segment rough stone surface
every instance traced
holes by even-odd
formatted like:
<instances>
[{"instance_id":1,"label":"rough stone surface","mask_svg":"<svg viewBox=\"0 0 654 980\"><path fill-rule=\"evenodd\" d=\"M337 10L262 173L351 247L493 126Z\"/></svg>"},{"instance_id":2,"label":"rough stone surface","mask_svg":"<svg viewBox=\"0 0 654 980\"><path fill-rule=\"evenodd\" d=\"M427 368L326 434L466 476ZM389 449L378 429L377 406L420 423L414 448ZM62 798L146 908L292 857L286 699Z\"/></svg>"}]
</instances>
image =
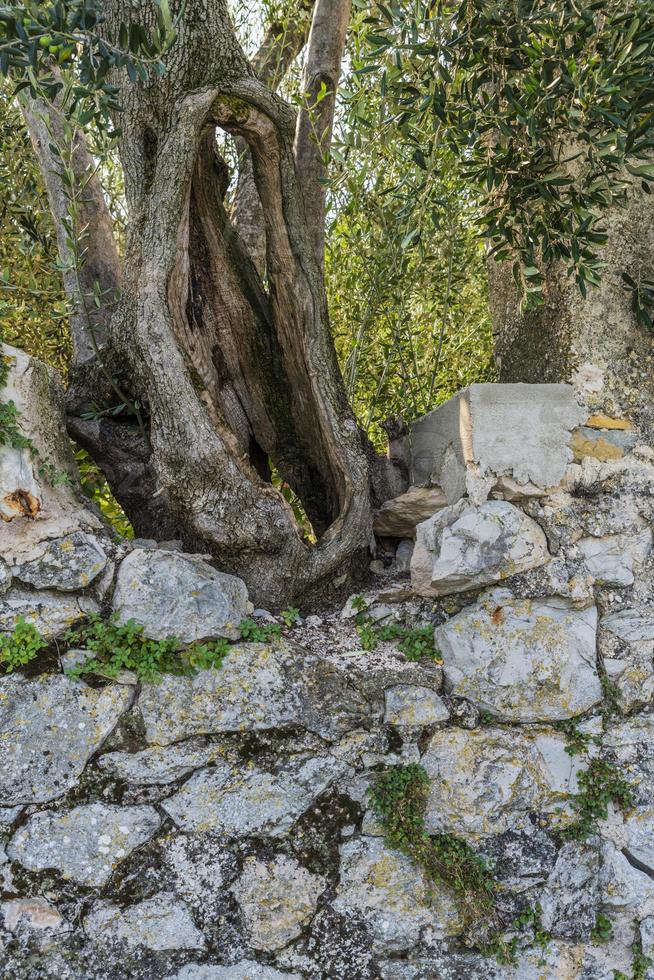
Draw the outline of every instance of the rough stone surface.
<instances>
[{"instance_id":1,"label":"rough stone surface","mask_svg":"<svg viewBox=\"0 0 654 980\"><path fill-rule=\"evenodd\" d=\"M22 927L37 931L50 930L60 930L68 927L58 910L45 899L38 897L30 897L30 898L16 899L3 902L0 908L3 914L4 926L9 932L16 932Z\"/></svg>"},{"instance_id":2,"label":"rough stone surface","mask_svg":"<svg viewBox=\"0 0 654 980\"><path fill-rule=\"evenodd\" d=\"M168 551L135 549L126 557L119 568L113 600L113 607L122 623L132 618L143 625L146 635L156 639L176 636L186 643L214 637L239 638L239 622L250 613L246 586L240 579L217 571L200 558Z\"/></svg>"},{"instance_id":3,"label":"rough stone surface","mask_svg":"<svg viewBox=\"0 0 654 980\"><path fill-rule=\"evenodd\" d=\"M509 576L546 563L550 558L545 535L539 526L514 505L504 501L492 500L477 507L464 500L418 525L415 547L411 562L411 574L412 586L419 595L436 596L465 591L502 580Z\"/></svg>"},{"instance_id":4,"label":"rough stone surface","mask_svg":"<svg viewBox=\"0 0 654 980\"><path fill-rule=\"evenodd\" d=\"M364 837L358 840L345 843L341 850L341 877L333 907L346 916L357 915L362 917L372 936L374 947L378 952L400 952L412 948L417 942L422 931L428 928L438 939L458 934L462 927L462 923L449 892L437 886L426 887L408 858L387 848L381 839L374 837Z\"/></svg>"},{"instance_id":5,"label":"rough stone surface","mask_svg":"<svg viewBox=\"0 0 654 980\"><path fill-rule=\"evenodd\" d=\"M28 562L14 566L11 571L14 577L38 589L50 588L65 591L75 591L86 588L106 567L108 559L99 542L91 535L79 531L46 543L41 554Z\"/></svg>"},{"instance_id":6,"label":"rough stone surface","mask_svg":"<svg viewBox=\"0 0 654 980\"><path fill-rule=\"evenodd\" d=\"M164 747L155 746L135 753L121 752L106 752L98 758L97 763L101 769L126 782L147 785L154 785L171 783L220 758L224 751L221 745L208 742L202 739L190 739L185 742Z\"/></svg>"},{"instance_id":7,"label":"rough stone surface","mask_svg":"<svg viewBox=\"0 0 654 980\"><path fill-rule=\"evenodd\" d=\"M385 537L414 538L416 526L440 510L447 506L447 500L442 490L438 487L411 487L406 493L386 501L374 515L373 529L378 536Z\"/></svg>"},{"instance_id":8,"label":"rough stone surface","mask_svg":"<svg viewBox=\"0 0 654 980\"><path fill-rule=\"evenodd\" d=\"M597 616L595 606L579 611L562 599L552 598L546 601L515 600L507 590L493 590L436 630L436 643L443 656L445 688L453 696L467 698L483 709L504 720L526 722L562 720L584 713L602 699L601 683L597 672L595 647Z\"/></svg>"},{"instance_id":9,"label":"rough stone surface","mask_svg":"<svg viewBox=\"0 0 654 980\"><path fill-rule=\"evenodd\" d=\"M433 735L421 760L431 782L426 821L428 830L435 833L448 831L474 841L479 836L498 834L520 827L530 812L554 813L564 806L570 794L577 792L576 774L583 765L579 756L571 757L565 752L566 744L563 736L547 728L522 731L491 727L467 731L454 728L438 731Z\"/></svg>"},{"instance_id":10,"label":"rough stone surface","mask_svg":"<svg viewBox=\"0 0 654 980\"><path fill-rule=\"evenodd\" d=\"M326 883L323 877L312 874L293 859L285 856L279 856L269 863L252 858L246 861L241 875L231 889L242 909L251 946L258 950L270 952L282 948L299 935L315 913L318 898L325 888Z\"/></svg>"},{"instance_id":11,"label":"rough stone surface","mask_svg":"<svg viewBox=\"0 0 654 980\"><path fill-rule=\"evenodd\" d=\"M386 704L384 719L385 723L400 727L419 728L440 723L448 720L450 713L442 698L431 689L412 685L398 685L389 689L385 692Z\"/></svg>"},{"instance_id":12,"label":"rough stone surface","mask_svg":"<svg viewBox=\"0 0 654 980\"><path fill-rule=\"evenodd\" d=\"M300 975L295 973L281 972L269 966L260 964L250 960L244 960L239 963L231 966L203 965L190 964L185 966L175 975L174 980L301 980Z\"/></svg>"},{"instance_id":13,"label":"rough stone surface","mask_svg":"<svg viewBox=\"0 0 654 980\"><path fill-rule=\"evenodd\" d=\"M316 797L345 770L344 764L331 758L297 759L271 773L252 764L244 767L223 762L193 774L178 793L163 801L162 806L180 829L193 832L210 831L228 836L243 834L266 834L275 837L288 831L298 816L308 808Z\"/></svg>"},{"instance_id":14,"label":"rough stone surface","mask_svg":"<svg viewBox=\"0 0 654 980\"><path fill-rule=\"evenodd\" d=\"M161 825L161 819L154 807L144 806L121 807L100 803L77 806L65 815L44 811L33 815L13 837L7 850L9 857L31 870L56 869L66 878L87 886L101 886L109 880L116 866L136 848L151 838Z\"/></svg>"},{"instance_id":15,"label":"rough stone surface","mask_svg":"<svg viewBox=\"0 0 654 980\"><path fill-rule=\"evenodd\" d=\"M4 595L0 595L0 633L13 631L20 617L36 627L46 640L50 641L61 635L77 622L91 613L100 611L96 602L91 598L84 596L62 595L53 591L45 590L35 593L19 587L12 587Z\"/></svg>"},{"instance_id":16,"label":"rough stone surface","mask_svg":"<svg viewBox=\"0 0 654 980\"><path fill-rule=\"evenodd\" d=\"M162 951L184 949L202 949L205 945L202 933L198 930L188 909L171 894L162 893L124 910L108 902L98 902L84 921L84 927L87 934L100 942L113 942L130 947L141 946L154 951Z\"/></svg>"},{"instance_id":17,"label":"rough stone surface","mask_svg":"<svg viewBox=\"0 0 654 980\"><path fill-rule=\"evenodd\" d=\"M410 433L412 483L422 485L431 482L443 485L442 470L447 461L448 450L461 467L475 463L485 473L511 477L519 483L546 488L557 486L563 478L572 453L569 447L571 432L585 420L586 412L578 406L571 386L555 384L473 384L412 425Z\"/></svg>"},{"instance_id":18,"label":"rough stone surface","mask_svg":"<svg viewBox=\"0 0 654 980\"><path fill-rule=\"evenodd\" d=\"M652 530L647 528L636 535L609 535L602 537L590 537L580 540L578 546L583 556L587 569L597 582L605 585L626 586L634 583L634 565L638 566L644 562L652 547Z\"/></svg>"},{"instance_id":19,"label":"rough stone surface","mask_svg":"<svg viewBox=\"0 0 654 980\"><path fill-rule=\"evenodd\" d=\"M61 675L43 675L31 681L16 674L0 679L0 799L5 806L27 803L47 802L62 795L75 784L90 757L102 744L130 703L131 695L128 688L116 685L96 689Z\"/></svg>"}]
</instances>

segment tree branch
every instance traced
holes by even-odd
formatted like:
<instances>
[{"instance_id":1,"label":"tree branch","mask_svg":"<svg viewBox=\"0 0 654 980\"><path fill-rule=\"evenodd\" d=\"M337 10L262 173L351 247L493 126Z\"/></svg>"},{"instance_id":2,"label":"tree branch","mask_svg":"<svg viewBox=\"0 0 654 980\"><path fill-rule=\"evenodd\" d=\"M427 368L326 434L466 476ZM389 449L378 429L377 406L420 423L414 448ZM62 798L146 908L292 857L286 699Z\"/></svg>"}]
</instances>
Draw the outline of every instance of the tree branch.
<instances>
[{"instance_id":1,"label":"tree branch","mask_svg":"<svg viewBox=\"0 0 654 980\"><path fill-rule=\"evenodd\" d=\"M332 135L336 98L341 66L341 60L353 0L317 0L312 21L302 85L304 104L298 117L295 144L295 156L304 196L306 218L310 231L314 251L320 270L324 266L325 219L325 189L323 181L326 173L325 159L328 153Z\"/></svg>"}]
</instances>

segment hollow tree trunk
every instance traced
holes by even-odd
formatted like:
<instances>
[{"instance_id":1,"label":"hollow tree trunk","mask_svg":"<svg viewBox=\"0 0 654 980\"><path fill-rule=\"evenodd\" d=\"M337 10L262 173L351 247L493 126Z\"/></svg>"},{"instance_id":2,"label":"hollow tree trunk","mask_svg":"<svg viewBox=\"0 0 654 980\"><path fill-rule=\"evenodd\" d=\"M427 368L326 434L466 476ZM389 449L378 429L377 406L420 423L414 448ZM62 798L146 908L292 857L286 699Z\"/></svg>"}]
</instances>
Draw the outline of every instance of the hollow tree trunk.
<instances>
[{"instance_id":1,"label":"hollow tree trunk","mask_svg":"<svg viewBox=\"0 0 654 980\"><path fill-rule=\"evenodd\" d=\"M166 57L167 73L144 84L122 84L121 151L130 216L121 303L112 324L113 342L149 415L152 460L159 491L167 494L188 546L211 551L223 567L245 578L255 599L272 603L286 601L339 569L369 542L371 523L368 463L354 418L348 406L329 331L324 286L308 235L293 151L294 113L256 78L235 39L224 0L187 4L178 39ZM265 289L222 205L223 173L211 136L217 126L247 142L266 224L267 282ZM268 456L301 496L313 521L326 529L317 547L309 547L302 539L287 504L265 479ZM107 5L109 30L116 31L120 20L152 23L154 3L112 0Z\"/></svg>"},{"instance_id":2,"label":"hollow tree trunk","mask_svg":"<svg viewBox=\"0 0 654 980\"><path fill-rule=\"evenodd\" d=\"M546 270L546 303L534 311L522 312L509 265L491 264L489 271L491 308L499 379L504 382L572 382L592 410L611 416L626 416L634 422L646 440L654 440L654 333L639 324L633 311L631 294L624 286L622 274L626 272L634 279L654 280L654 204L651 196L644 194L636 184L629 192L628 208L611 210L604 221L610 237L602 252L606 265L600 286L589 291L588 298L584 300L574 281L567 278L563 269L554 266Z\"/></svg>"}]
</instances>

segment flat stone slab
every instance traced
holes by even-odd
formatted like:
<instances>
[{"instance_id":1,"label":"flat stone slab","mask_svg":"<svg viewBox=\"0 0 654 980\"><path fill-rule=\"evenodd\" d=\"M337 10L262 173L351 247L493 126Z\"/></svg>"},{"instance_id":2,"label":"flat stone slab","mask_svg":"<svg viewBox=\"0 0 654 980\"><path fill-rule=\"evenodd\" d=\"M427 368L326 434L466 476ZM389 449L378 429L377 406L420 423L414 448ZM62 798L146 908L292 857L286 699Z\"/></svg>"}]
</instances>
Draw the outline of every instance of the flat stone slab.
<instances>
[{"instance_id":1,"label":"flat stone slab","mask_svg":"<svg viewBox=\"0 0 654 980\"><path fill-rule=\"evenodd\" d=\"M97 690L63 675L42 675L34 679L27 679L18 674L0 678L0 799L4 806L47 802L61 796L75 785L88 760L114 729L121 715L130 706L132 695L129 688L111 684Z\"/></svg>"},{"instance_id":2,"label":"flat stone slab","mask_svg":"<svg viewBox=\"0 0 654 980\"><path fill-rule=\"evenodd\" d=\"M250 945L255 949L270 952L283 948L300 935L315 913L318 898L326 886L325 878L311 873L292 858L280 854L272 861L264 862L254 858L246 859L241 876L230 888L239 903L244 917L249 936Z\"/></svg>"},{"instance_id":3,"label":"flat stone slab","mask_svg":"<svg viewBox=\"0 0 654 980\"><path fill-rule=\"evenodd\" d=\"M161 825L161 818L155 808L148 806L122 806L95 803L79 806L64 814L47 811L36 813L15 834L7 849L8 856L30 870L39 871L48 868L57 869L65 879L71 879L82 885L97 887L107 882L118 864L137 847L149 840Z\"/></svg>"},{"instance_id":4,"label":"flat stone slab","mask_svg":"<svg viewBox=\"0 0 654 980\"><path fill-rule=\"evenodd\" d=\"M185 904L177 900L172 893L162 892L149 899L123 909L109 902L98 902L84 921L84 931L97 941L122 945L132 948L143 947L155 951L186 949L203 949L206 945L204 939Z\"/></svg>"},{"instance_id":5,"label":"flat stone slab","mask_svg":"<svg viewBox=\"0 0 654 980\"><path fill-rule=\"evenodd\" d=\"M446 491L450 504L465 492L466 468L474 465L482 475L508 476L518 483L541 488L555 487L563 480L568 462L572 460L571 432L585 421L586 413L577 403L571 386L564 384L473 384L413 424L410 429L411 483L417 485L438 484Z\"/></svg>"},{"instance_id":6,"label":"flat stone slab","mask_svg":"<svg viewBox=\"0 0 654 980\"><path fill-rule=\"evenodd\" d=\"M240 638L239 622L249 614L247 587L241 579L220 572L198 557L164 550L136 549L125 558L119 567L113 601L113 608L122 624L132 619L143 626L145 634L155 640L174 636L186 643L217 637Z\"/></svg>"},{"instance_id":7,"label":"flat stone slab","mask_svg":"<svg viewBox=\"0 0 654 980\"><path fill-rule=\"evenodd\" d=\"M530 722L564 720L583 713L602 700L602 689L596 665L597 609L593 606L580 611L559 597L545 600L514 599L509 591L501 589L492 591L436 629L436 644L442 653L445 689L448 694L468 699L480 708L505 721Z\"/></svg>"},{"instance_id":8,"label":"flat stone slab","mask_svg":"<svg viewBox=\"0 0 654 980\"><path fill-rule=\"evenodd\" d=\"M550 560L546 536L537 523L512 504L506 501L492 500L476 506L467 500L462 500L421 523L416 530L416 543L411 562L411 580L413 589L422 596L439 596L465 591L503 580L512 575L543 565Z\"/></svg>"},{"instance_id":9,"label":"flat stone slab","mask_svg":"<svg viewBox=\"0 0 654 980\"><path fill-rule=\"evenodd\" d=\"M414 538L416 526L447 506L447 500L442 490L438 487L411 487L403 494L384 502L380 508L374 513L373 530L378 536L383 537Z\"/></svg>"},{"instance_id":10,"label":"flat stone slab","mask_svg":"<svg viewBox=\"0 0 654 980\"><path fill-rule=\"evenodd\" d=\"M20 618L35 626L48 642L60 636L76 623L90 614L98 612L100 608L94 600L86 596L76 596L45 590L35 593L14 585L4 595L0 595L0 632L13 632Z\"/></svg>"},{"instance_id":11,"label":"flat stone slab","mask_svg":"<svg viewBox=\"0 0 654 980\"><path fill-rule=\"evenodd\" d=\"M362 837L343 844L341 848L341 873L333 908L344 915L361 917L370 933L375 952L402 952L413 948L418 942L421 932L428 928L435 939L444 939L455 935L462 930L463 924L451 894L444 888L424 881L409 858L385 845L382 839L377 837Z\"/></svg>"},{"instance_id":12,"label":"flat stone slab","mask_svg":"<svg viewBox=\"0 0 654 980\"><path fill-rule=\"evenodd\" d=\"M15 578L38 589L54 589L64 591L76 591L86 588L106 567L108 559L99 542L91 535L79 531L44 543L41 554L27 562L12 567L12 573Z\"/></svg>"},{"instance_id":13,"label":"flat stone slab","mask_svg":"<svg viewBox=\"0 0 654 980\"><path fill-rule=\"evenodd\" d=\"M201 768L218 759L224 754L224 747L197 738L169 746L156 746L134 753L116 751L102 754L97 760L97 765L103 770L115 777L130 783L144 785L163 785L174 782L195 770Z\"/></svg>"},{"instance_id":14,"label":"flat stone slab","mask_svg":"<svg viewBox=\"0 0 654 980\"><path fill-rule=\"evenodd\" d=\"M517 828L530 812L554 813L565 806L570 796L578 791L577 772L586 765L582 757L567 755L565 737L547 728L523 730L484 727L468 731L455 728L439 730L432 737L421 761L431 781L425 828L431 833L449 832L472 841Z\"/></svg>"},{"instance_id":15,"label":"flat stone slab","mask_svg":"<svg viewBox=\"0 0 654 980\"><path fill-rule=\"evenodd\" d=\"M367 725L371 712L369 703L353 682L353 670L336 669L322 658L286 642L272 644L249 643L234 645L219 670L198 671L193 677L166 676L156 685L144 684L139 700L148 742L164 745L194 736L225 732L262 731L298 725L327 738Z\"/></svg>"},{"instance_id":16,"label":"flat stone slab","mask_svg":"<svg viewBox=\"0 0 654 980\"><path fill-rule=\"evenodd\" d=\"M252 764L245 766L223 762L193 774L178 792L162 802L162 806L180 829L196 833L209 831L229 837L239 837L257 833L277 837L287 832L295 821L332 782L346 771L347 765L331 757L314 757L292 761L273 772L266 771Z\"/></svg>"},{"instance_id":17,"label":"flat stone slab","mask_svg":"<svg viewBox=\"0 0 654 980\"><path fill-rule=\"evenodd\" d=\"M440 696L429 688L412 685L398 685L387 689L385 693L385 709L384 722L395 726L409 728L419 728L444 722L449 719L450 712Z\"/></svg>"},{"instance_id":18,"label":"flat stone slab","mask_svg":"<svg viewBox=\"0 0 654 980\"><path fill-rule=\"evenodd\" d=\"M174 980L301 980L300 974L281 972L270 966L264 965L251 960L242 960L239 964L228 966L187 964L175 975Z\"/></svg>"},{"instance_id":19,"label":"flat stone slab","mask_svg":"<svg viewBox=\"0 0 654 980\"><path fill-rule=\"evenodd\" d=\"M611 535L583 538L577 543L588 571L598 583L606 585L627 586L634 583L634 567L638 568L646 559L652 548L652 531L648 527L636 535Z\"/></svg>"}]
</instances>

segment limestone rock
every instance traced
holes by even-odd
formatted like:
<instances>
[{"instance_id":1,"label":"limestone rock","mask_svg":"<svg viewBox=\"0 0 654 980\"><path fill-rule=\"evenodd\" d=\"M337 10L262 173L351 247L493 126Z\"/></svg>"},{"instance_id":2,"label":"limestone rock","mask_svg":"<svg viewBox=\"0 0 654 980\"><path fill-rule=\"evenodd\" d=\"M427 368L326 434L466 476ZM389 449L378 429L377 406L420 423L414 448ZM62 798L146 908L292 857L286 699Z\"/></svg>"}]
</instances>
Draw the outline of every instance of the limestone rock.
<instances>
[{"instance_id":1,"label":"limestone rock","mask_svg":"<svg viewBox=\"0 0 654 980\"><path fill-rule=\"evenodd\" d=\"M248 960L243 960L232 966L204 965L187 964L175 975L173 980L301 980L300 974L281 972L270 966L264 965Z\"/></svg>"},{"instance_id":2,"label":"limestone rock","mask_svg":"<svg viewBox=\"0 0 654 980\"><path fill-rule=\"evenodd\" d=\"M602 886L602 900L605 905L628 910L639 917L654 914L654 881L645 873L632 865L625 854L618 850L612 842L604 842L602 846L602 865L600 875Z\"/></svg>"},{"instance_id":3,"label":"limestone rock","mask_svg":"<svg viewBox=\"0 0 654 980\"><path fill-rule=\"evenodd\" d=\"M411 562L411 578L413 589L421 595L436 596L465 591L502 580L509 576L546 563L550 559L545 534L534 521L511 503L495 500L475 506L464 500L422 523L417 528L416 545Z\"/></svg>"},{"instance_id":4,"label":"limestone rock","mask_svg":"<svg viewBox=\"0 0 654 980\"><path fill-rule=\"evenodd\" d=\"M197 928L186 906L169 893L162 892L149 899L123 909L109 902L98 902L84 921L85 932L97 941L123 944L130 948L143 947L156 951L187 949L204 949L205 943L202 934Z\"/></svg>"},{"instance_id":5,"label":"limestone rock","mask_svg":"<svg viewBox=\"0 0 654 980\"><path fill-rule=\"evenodd\" d=\"M32 592L15 586L0 597L0 632L9 632L13 631L19 619L23 618L38 629L45 639L49 641L63 634L75 623L92 613L100 611L98 606L90 597L76 597L47 590Z\"/></svg>"},{"instance_id":6,"label":"limestone rock","mask_svg":"<svg viewBox=\"0 0 654 980\"><path fill-rule=\"evenodd\" d=\"M404 573L410 571L411 562L414 550L414 542L410 540L405 539L400 541L396 550L394 561L395 563L395 571L398 573Z\"/></svg>"},{"instance_id":7,"label":"limestone rock","mask_svg":"<svg viewBox=\"0 0 654 980\"><path fill-rule=\"evenodd\" d=\"M97 887L108 881L118 863L129 855L134 849L150 839L159 828L161 820L157 811L151 806L118 806L99 803L78 806L64 815L44 810L31 816L13 837L7 850L8 856L30 870L57 869L65 879L71 879L83 885Z\"/></svg>"},{"instance_id":8,"label":"limestone rock","mask_svg":"<svg viewBox=\"0 0 654 980\"><path fill-rule=\"evenodd\" d=\"M652 786L654 786L654 714L642 714L609 726L603 738L603 748L612 754L621 775L631 784L635 805L652 806Z\"/></svg>"},{"instance_id":9,"label":"limestone rock","mask_svg":"<svg viewBox=\"0 0 654 980\"><path fill-rule=\"evenodd\" d=\"M601 897L599 873L600 859L597 849L577 842L572 842L564 845L558 853L556 863L549 877L540 901L544 928L561 938L588 938L594 926Z\"/></svg>"},{"instance_id":10,"label":"limestone rock","mask_svg":"<svg viewBox=\"0 0 654 980\"><path fill-rule=\"evenodd\" d=\"M19 674L0 678L0 799L5 806L29 803L43 803L61 796L74 785L90 757L101 745L116 725L121 715L130 705L132 696L128 688L116 685L96 689L62 675L43 675L30 681Z\"/></svg>"},{"instance_id":11,"label":"limestone rock","mask_svg":"<svg viewBox=\"0 0 654 980\"><path fill-rule=\"evenodd\" d=\"M436 643L443 656L445 688L451 696L467 698L481 708L504 720L526 722L563 720L584 712L602 700L602 687L597 671L595 641L597 617L596 607L579 611L561 599L553 598L543 601L515 600L507 590L494 590L436 629Z\"/></svg>"},{"instance_id":12,"label":"limestone rock","mask_svg":"<svg viewBox=\"0 0 654 980\"><path fill-rule=\"evenodd\" d=\"M295 759L271 773L251 763L246 766L223 762L193 774L177 793L163 801L162 805L178 827L190 832L211 831L229 837L263 834L275 837L285 834L294 822L335 779L347 770L344 764L330 757L315 757Z\"/></svg>"},{"instance_id":13,"label":"limestone rock","mask_svg":"<svg viewBox=\"0 0 654 980\"><path fill-rule=\"evenodd\" d=\"M63 591L74 591L86 588L106 567L108 558L97 539L81 531L70 534L44 543L41 554L27 562L14 566L11 571L14 577L38 589L55 589Z\"/></svg>"},{"instance_id":14,"label":"limestone rock","mask_svg":"<svg viewBox=\"0 0 654 980\"><path fill-rule=\"evenodd\" d=\"M292 726L300 726L328 738L364 726L370 718L370 705L354 684L352 667L337 669L324 659L285 641L274 644L239 644L232 647L220 670L200 671L192 677L165 676L157 685L144 684L139 702L149 742L163 745L197 735L225 732L262 731Z\"/></svg>"},{"instance_id":15,"label":"limestone rock","mask_svg":"<svg viewBox=\"0 0 654 980\"><path fill-rule=\"evenodd\" d=\"M284 947L299 935L314 915L318 898L326 886L325 879L311 873L291 858L281 855L268 862L263 862L255 858L246 859L242 874L231 889L242 909L251 945L254 949L271 952Z\"/></svg>"},{"instance_id":16,"label":"limestone rock","mask_svg":"<svg viewBox=\"0 0 654 980\"><path fill-rule=\"evenodd\" d=\"M519 828L529 812L553 813L566 804L570 794L577 792L576 774L583 765L581 757L567 755L565 737L548 729L522 730L484 727L470 731L452 728L438 731L433 735L421 760L431 782L426 821L430 833L450 832L470 840Z\"/></svg>"},{"instance_id":17,"label":"limestone rock","mask_svg":"<svg viewBox=\"0 0 654 980\"><path fill-rule=\"evenodd\" d=\"M8 564L0 557L0 595L7 591L11 583L12 577Z\"/></svg>"},{"instance_id":18,"label":"limestone rock","mask_svg":"<svg viewBox=\"0 0 654 980\"><path fill-rule=\"evenodd\" d=\"M343 844L341 850L341 875L333 905L334 909L349 917L354 915L362 917L371 935L375 952L403 952L415 946L423 930L429 928L438 940L455 935L461 931L462 923L452 897L444 888L424 883L409 858L388 848L379 837L363 837Z\"/></svg>"},{"instance_id":19,"label":"limestone rock","mask_svg":"<svg viewBox=\"0 0 654 980\"><path fill-rule=\"evenodd\" d=\"M159 785L173 782L219 758L224 750L222 746L213 744L201 739L190 739L185 742L164 747L156 746L134 753L116 751L102 754L97 761L99 767L113 776L131 783L145 785Z\"/></svg>"},{"instance_id":20,"label":"limestone rock","mask_svg":"<svg viewBox=\"0 0 654 980\"><path fill-rule=\"evenodd\" d=\"M654 807L639 807L629 813L625 819L624 830L626 837L626 853L654 874Z\"/></svg>"},{"instance_id":21,"label":"limestone rock","mask_svg":"<svg viewBox=\"0 0 654 980\"><path fill-rule=\"evenodd\" d=\"M636 535L609 535L601 537L589 537L581 539L578 544L588 570L597 582L605 585L626 586L634 583L634 567L642 564L652 548L652 530L647 528Z\"/></svg>"},{"instance_id":22,"label":"limestone rock","mask_svg":"<svg viewBox=\"0 0 654 980\"><path fill-rule=\"evenodd\" d=\"M619 695L619 704L622 711L629 712L647 705L654 699L654 613L647 607L642 608L632 607L607 615L600 620L600 649L607 675L615 686Z\"/></svg>"},{"instance_id":23,"label":"limestone rock","mask_svg":"<svg viewBox=\"0 0 654 980\"><path fill-rule=\"evenodd\" d=\"M50 902L38 896L4 901L0 907L3 915L5 929L11 932L17 932L22 927L37 931L50 930L57 931L70 929L69 924L65 922L58 910Z\"/></svg>"},{"instance_id":24,"label":"limestone rock","mask_svg":"<svg viewBox=\"0 0 654 980\"><path fill-rule=\"evenodd\" d=\"M442 474L449 451L451 469L457 466L462 470L472 464L477 466L482 475L509 476L519 484L531 484L543 488L555 487L561 482L572 455L570 444L572 431L585 420L586 413L577 403L571 386L562 384L473 384L411 426L410 435L411 461L411 483L422 485L432 482L444 486ZM451 504L457 499L452 493L448 499ZM465 488L465 474L462 483Z\"/></svg>"},{"instance_id":25,"label":"limestone rock","mask_svg":"<svg viewBox=\"0 0 654 980\"><path fill-rule=\"evenodd\" d=\"M132 619L144 626L145 635L158 640L175 635L185 643L216 637L239 638L239 623L249 612L247 589L241 579L219 572L196 556L167 551L138 549L131 552L123 561L119 567L113 601L113 607L121 623Z\"/></svg>"},{"instance_id":26,"label":"limestone rock","mask_svg":"<svg viewBox=\"0 0 654 980\"><path fill-rule=\"evenodd\" d=\"M384 502L374 516L373 527L374 532L381 537L414 538L416 526L440 510L447 506L447 499L440 487L427 487L413 486L403 494Z\"/></svg>"},{"instance_id":27,"label":"limestone rock","mask_svg":"<svg viewBox=\"0 0 654 980\"><path fill-rule=\"evenodd\" d=\"M449 711L440 696L429 688L412 685L398 685L387 689L385 693L386 705L384 720L386 724L409 728L419 728L440 723L449 720Z\"/></svg>"},{"instance_id":28,"label":"limestone rock","mask_svg":"<svg viewBox=\"0 0 654 980\"><path fill-rule=\"evenodd\" d=\"M639 643L654 643L654 612L628 608L604 617L601 622L601 627L613 633L619 638L630 644Z\"/></svg>"}]
</instances>

